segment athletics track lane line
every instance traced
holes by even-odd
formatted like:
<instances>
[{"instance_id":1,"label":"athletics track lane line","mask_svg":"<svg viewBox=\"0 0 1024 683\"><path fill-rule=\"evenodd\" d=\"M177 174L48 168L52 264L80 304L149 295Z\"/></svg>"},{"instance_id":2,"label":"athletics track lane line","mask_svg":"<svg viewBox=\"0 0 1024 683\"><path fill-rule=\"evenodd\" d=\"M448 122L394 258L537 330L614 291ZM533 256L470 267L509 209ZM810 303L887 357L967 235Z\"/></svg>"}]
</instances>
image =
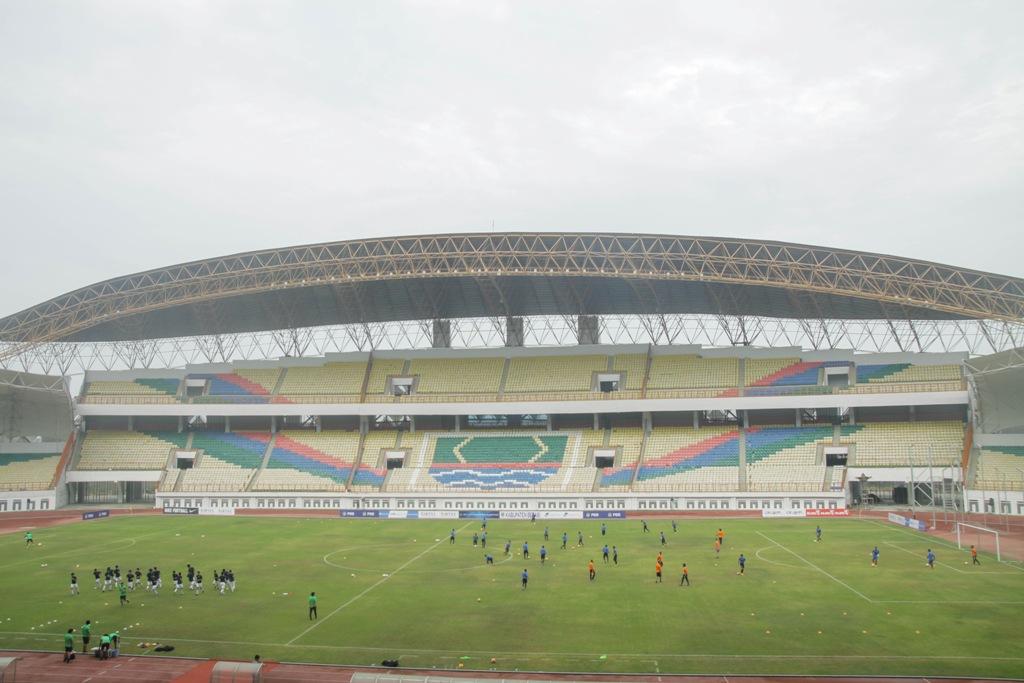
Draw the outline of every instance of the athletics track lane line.
<instances>
[{"instance_id":1,"label":"athletics track lane line","mask_svg":"<svg viewBox=\"0 0 1024 683\"><path fill-rule=\"evenodd\" d=\"M326 615L324 622L346 607L352 604L398 573L403 569L407 567L436 548L448 539L443 538L422 552L404 563L389 575L382 578L361 592L342 604ZM286 645L291 645L314 629L322 623L318 619L317 621L291 640L287 641ZM471 525L474 521L470 521L456 531L459 532Z\"/></svg>"}]
</instances>

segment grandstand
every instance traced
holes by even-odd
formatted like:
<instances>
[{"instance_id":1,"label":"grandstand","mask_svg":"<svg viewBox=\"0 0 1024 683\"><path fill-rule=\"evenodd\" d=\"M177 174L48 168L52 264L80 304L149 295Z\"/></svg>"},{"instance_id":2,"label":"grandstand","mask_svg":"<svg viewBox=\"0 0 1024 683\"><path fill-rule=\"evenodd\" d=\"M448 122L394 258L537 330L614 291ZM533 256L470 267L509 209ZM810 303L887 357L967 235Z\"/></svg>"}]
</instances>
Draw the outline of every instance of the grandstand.
<instances>
[{"instance_id":1,"label":"grandstand","mask_svg":"<svg viewBox=\"0 0 1024 683\"><path fill-rule=\"evenodd\" d=\"M194 264L228 279L215 317L189 296L208 296L192 280L147 289L129 276L0 320L0 339L40 350L43 339L93 347L217 335L224 340L271 329L277 352L236 359L204 352L166 366L87 368L75 398L59 390L72 411L44 446L0 443L0 491L39 491L71 502L310 507L448 507L521 505L536 509L758 507L845 507L867 498L897 501L910 480L936 499L929 488L954 482L962 507L991 505L990 489L1022 490L1021 442L1004 432L1024 433L1024 406L1014 408L1005 385L994 399L987 389L998 375L988 367L971 403L977 352L914 348L915 326L1018 324L1024 320L1024 306L1009 294L1021 281L894 257L752 241L646 236L496 234L347 242L273 252L275 267L215 259ZM832 311L845 327L835 343L824 319L805 317L811 311ZM839 282L813 264L844 263L859 276ZM99 296L111 291L133 293L112 310ZM797 343L772 343L766 331L771 323L780 335ZM568 323L569 338L552 331L557 318ZM917 272L912 287L889 273ZM953 276L970 280L967 289L948 289ZM79 307L73 320L60 308L66 299ZM888 343L857 347L881 337Z\"/></svg>"}]
</instances>

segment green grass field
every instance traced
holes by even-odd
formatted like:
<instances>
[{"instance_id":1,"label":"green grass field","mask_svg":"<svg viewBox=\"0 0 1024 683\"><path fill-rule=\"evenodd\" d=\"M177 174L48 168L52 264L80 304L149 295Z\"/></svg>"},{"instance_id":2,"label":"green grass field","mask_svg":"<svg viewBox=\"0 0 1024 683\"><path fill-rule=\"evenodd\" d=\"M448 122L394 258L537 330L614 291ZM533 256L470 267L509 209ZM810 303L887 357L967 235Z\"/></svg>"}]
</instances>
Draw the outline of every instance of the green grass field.
<instances>
[{"instance_id":1,"label":"green grass field","mask_svg":"<svg viewBox=\"0 0 1024 683\"><path fill-rule=\"evenodd\" d=\"M480 523L456 519L457 545L448 544L449 521L178 517L113 518L35 531L37 547L25 549L21 532L0 536L0 648L60 650L60 634L91 617L96 634L120 627L127 652L140 653L139 642L171 643L176 655L250 659L255 652L274 660L366 664L397 657L403 666L566 671L1024 676L1024 570L984 556L981 568L964 564L968 556L937 540L879 521L823 520L823 543L813 542L814 520L686 520L674 534L668 521L651 521L652 534L641 534L639 521L609 521L607 542L619 547L618 567L601 562L600 521L551 522L548 565L538 562L544 523L491 520L487 530L496 565L487 567L469 538ZM94 591L91 569L116 564L144 569L155 564L163 570L164 588L158 597L137 590L122 609L115 594ZM235 594L173 595L170 570L184 570L187 561L202 569L209 585L214 568L231 567L239 587ZM668 536L664 584L653 582L661 529ZM728 532L720 561L715 561L711 535L720 524ZM503 556L504 540L512 539L515 554L528 539L532 559ZM559 550L563 529L573 546L577 529L586 535L586 548ZM307 596L314 589L320 597L318 622L307 620ZM74 569L83 587L79 597L68 596L68 575ZM692 587L678 587L680 563L689 563ZM927 570L923 556L930 545L939 555L935 570ZM876 543L882 552L880 568L870 567L869 551ZM746 576L736 575L739 551L748 555ZM592 557L597 563L597 581L589 582L585 565ZM530 570L529 590L519 589L522 568Z\"/></svg>"}]
</instances>

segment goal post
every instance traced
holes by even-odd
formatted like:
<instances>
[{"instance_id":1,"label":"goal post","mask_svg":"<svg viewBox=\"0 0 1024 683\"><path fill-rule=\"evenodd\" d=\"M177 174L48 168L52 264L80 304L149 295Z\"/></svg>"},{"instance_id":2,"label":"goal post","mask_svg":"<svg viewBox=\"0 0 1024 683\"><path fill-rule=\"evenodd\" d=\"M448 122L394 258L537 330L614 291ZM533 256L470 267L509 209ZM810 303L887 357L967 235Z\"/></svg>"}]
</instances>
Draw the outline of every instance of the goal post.
<instances>
[{"instance_id":1,"label":"goal post","mask_svg":"<svg viewBox=\"0 0 1024 683\"><path fill-rule=\"evenodd\" d=\"M955 527L957 547L963 550L973 545L979 552L985 552L995 556L997 560L1001 562L1000 535L998 531L985 527L961 522L957 522Z\"/></svg>"}]
</instances>

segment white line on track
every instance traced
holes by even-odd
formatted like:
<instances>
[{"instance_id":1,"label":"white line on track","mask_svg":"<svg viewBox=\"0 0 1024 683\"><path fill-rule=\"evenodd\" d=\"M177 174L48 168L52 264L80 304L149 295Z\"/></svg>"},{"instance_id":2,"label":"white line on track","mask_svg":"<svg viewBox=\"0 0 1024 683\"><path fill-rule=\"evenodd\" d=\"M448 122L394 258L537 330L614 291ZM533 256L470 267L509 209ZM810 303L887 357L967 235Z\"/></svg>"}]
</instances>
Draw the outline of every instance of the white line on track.
<instances>
[{"instance_id":1,"label":"white line on track","mask_svg":"<svg viewBox=\"0 0 1024 683\"><path fill-rule=\"evenodd\" d=\"M822 569L813 563L791 550L782 545L762 532L758 531L756 532L767 540L786 551L816 570L857 595L866 601L872 603L877 602L856 589Z\"/></svg>"},{"instance_id":2,"label":"white line on track","mask_svg":"<svg viewBox=\"0 0 1024 683\"><path fill-rule=\"evenodd\" d=\"M538 657L548 658L557 657L593 658L606 654L610 657L637 659L652 661L651 657L688 659L711 658L742 659L784 659L871 660L954 660L977 661L1024 661L1024 657L1006 656L944 655L929 654L915 655L852 655L774 654L664 653L593 653L581 652L509 651L435 650L402 648L402 653L424 655L460 655ZM217 644L320 649L393 652L396 648L344 645L299 645L263 642L192 639L136 634L131 638L143 638L155 641L174 641ZM63 633L19 632L0 631L0 636L9 634L60 637Z\"/></svg>"},{"instance_id":3,"label":"white line on track","mask_svg":"<svg viewBox=\"0 0 1024 683\"><path fill-rule=\"evenodd\" d=\"M441 539L429 547L400 566L393 572L382 578L342 604L326 615L324 620L318 620L298 635L285 644L291 645L343 609L354 603L397 574L402 570L430 552L449 539L442 537ZM475 522L469 521L456 531L460 532Z\"/></svg>"}]
</instances>

